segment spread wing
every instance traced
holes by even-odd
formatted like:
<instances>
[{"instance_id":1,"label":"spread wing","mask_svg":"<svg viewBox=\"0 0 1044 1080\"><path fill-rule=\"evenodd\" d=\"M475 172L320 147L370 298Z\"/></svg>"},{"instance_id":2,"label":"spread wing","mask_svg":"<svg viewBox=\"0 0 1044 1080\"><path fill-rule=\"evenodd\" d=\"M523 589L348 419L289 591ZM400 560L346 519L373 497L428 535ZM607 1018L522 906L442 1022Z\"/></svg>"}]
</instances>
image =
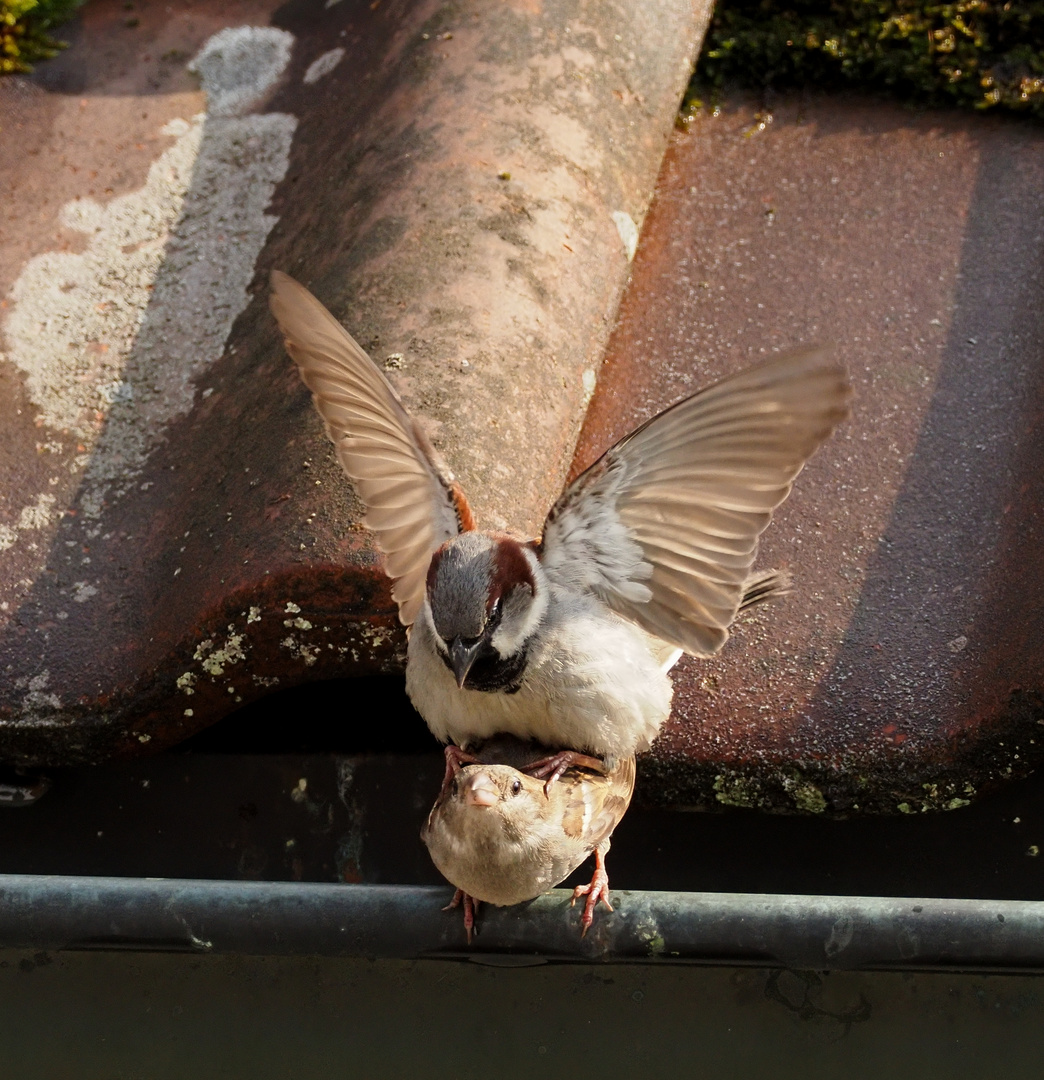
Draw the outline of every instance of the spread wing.
<instances>
[{"instance_id":1,"label":"spread wing","mask_svg":"<svg viewBox=\"0 0 1044 1080\"><path fill-rule=\"evenodd\" d=\"M422 431L406 411L390 383L365 352L308 290L284 273L272 271L270 307L285 338L286 349L297 364L344 469L365 506L364 524L375 532L379 546L386 556L385 570L394 581L393 592L403 625L411 626L423 601L426 576L432 555L448 538L474 525L466 501L449 472Z\"/></svg>"},{"instance_id":2,"label":"spread wing","mask_svg":"<svg viewBox=\"0 0 1044 1080\"><path fill-rule=\"evenodd\" d=\"M615 445L564 492L547 517L542 544L542 564L553 581L596 594L615 611L639 624L647 632L695 655L709 656L721 649L743 597L760 536L810 455L846 415L850 390L843 368L819 348L788 353L720 382L667 409Z\"/></svg>"}]
</instances>

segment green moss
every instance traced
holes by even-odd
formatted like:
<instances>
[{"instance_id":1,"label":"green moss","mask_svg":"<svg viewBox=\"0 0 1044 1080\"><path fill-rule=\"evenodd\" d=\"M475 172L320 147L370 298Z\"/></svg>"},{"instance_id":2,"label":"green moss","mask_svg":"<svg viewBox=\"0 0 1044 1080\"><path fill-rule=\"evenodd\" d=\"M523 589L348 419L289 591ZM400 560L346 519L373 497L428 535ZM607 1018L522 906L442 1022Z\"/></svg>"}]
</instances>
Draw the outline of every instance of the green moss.
<instances>
[{"instance_id":1,"label":"green moss","mask_svg":"<svg viewBox=\"0 0 1044 1080\"><path fill-rule=\"evenodd\" d=\"M827 809L827 802L821 791L811 782L805 781L794 786L789 792L797 808L804 813L821 814Z\"/></svg>"},{"instance_id":2,"label":"green moss","mask_svg":"<svg viewBox=\"0 0 1044 1080\"><path fill-rule=\"evenodd\" d=\"M828 802L818 786L805 778L796 769L787 769L774 775L766 790L759 781L741 771L725 770L716 775L713 786L716 800L723 805L747 809L772 810L787 810L785 795L790 798L794 809L801 813L822 814L828 809Z\"/></svg>"},{"instance_id":3,"label":"green moss","mask_svg":"<svg viewBox=\"0 0 1044 1080\"><path fill-rule=\"evenodd\" d=\"M716 800L724 805L749 809L758 808L762 802L760 787L756 782L751 782L739 772L726 771L716 775L713 786Z\"/></svg>"},{"instance_id":4,"label":"green moss","mask_svg":"<svg viewBox=\"0 0 1044 1080\"><path fill-rule=\"evenodd\" d=\"M0 0L0 74L31 71L34 62L55 56L66 44L49 36L49 30L67 21L85 0Z\"/></svg>"},{"instance_id":5,"label":"green moss","mask_svg":"<svg viewBox=\"0 0 1044 1080\"><path fill-rule=\"evenodd\" d=\"M947 782L926 782L921 785L924 794L919 799L899 803L896 808L900 813L909 814L956 810L970 805L970 799L964 798L957 794L957 786L954 781ZM974 785L965 782L962 789L965 795L975 795Z\"/></svg>"},{"instance_id":6,"label":"green moss","mask_svg":"<svg viewBox=\"0 0 1044 1080\"><path fill-rule=\"evenodd\" d=\"M687 104L691 110L705 86L717 89L732 81L755 87L811 85L830 88L848 84L891 91L904 98L930 104L952 103L978 109L1002 108L1044 117L1044 0L967 0L944 4L915 0L718 0Z\"/></svg>"},{"instance_id":7,"label":"green moss","mask_svg":"<svg viewBox=\"0 0 1044 1080\"><path fill-rule=\"evenodd\" d=\"M665 949L665 940L661 934L656 934L647 939L647 944L649 955L654 956L658 956L662 955Z\"/></svg>"}]
</instances>

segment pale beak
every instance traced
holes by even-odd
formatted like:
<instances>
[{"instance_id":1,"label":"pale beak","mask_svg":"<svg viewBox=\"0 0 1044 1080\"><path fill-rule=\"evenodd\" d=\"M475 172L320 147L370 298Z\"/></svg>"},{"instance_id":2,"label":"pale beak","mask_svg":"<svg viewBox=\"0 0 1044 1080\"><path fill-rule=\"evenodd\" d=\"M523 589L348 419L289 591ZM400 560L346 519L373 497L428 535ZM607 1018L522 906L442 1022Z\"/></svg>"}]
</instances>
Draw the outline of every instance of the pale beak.
<instances>
[{"instance_id":1,"label":"pale beak","mask_svg":"<svg viewBox=\"0 0 1044 1080\"><path fill-rule=\"evenodd\" d=\"M465 781L464 790L465 800L467 805L479 807L489 807L495 805L499 800L499 792L490 777L481 771L473 774Z\"/></svg>"},{"instance_id":2,"label":"pale beak","mask_svg":"<svg viewBox=\"0 0 1044 1080\"><path fill-rule=\"evenodd\" d=\"M458 637L453 639L450 649L450 657L458 688L463 688L464 682L480 651L484 642L481 638L468 645L464 644L461 639Z\"/></svg>"}]
</instances>

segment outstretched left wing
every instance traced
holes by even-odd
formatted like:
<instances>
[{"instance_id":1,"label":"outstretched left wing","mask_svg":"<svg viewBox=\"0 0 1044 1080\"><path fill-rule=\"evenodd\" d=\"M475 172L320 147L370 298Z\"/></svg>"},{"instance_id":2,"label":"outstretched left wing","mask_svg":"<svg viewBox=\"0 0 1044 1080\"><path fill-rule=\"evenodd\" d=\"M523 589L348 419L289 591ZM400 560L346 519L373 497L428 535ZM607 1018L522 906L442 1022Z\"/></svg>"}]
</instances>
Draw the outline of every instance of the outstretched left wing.
<instances>
[{"instance_id":1,"label":"outstretched left wing","mask_svg":"<svg viewBox=\"0 0 1044 1080\"><path fill-rule=\"evenodd\" d=\"M448 539L465 529L474 528L471 512L457 483L417 424L407 412L386 377L348 333L304 286L279 271L272 271L270 307L283 333L288 354L295 360L344 469L365 506L364 524L373 530L386 557L386 571L394 581L393 591L402 624L411 626L423 602L426 577L432 554Z\"/></svg>"}]
</instances>

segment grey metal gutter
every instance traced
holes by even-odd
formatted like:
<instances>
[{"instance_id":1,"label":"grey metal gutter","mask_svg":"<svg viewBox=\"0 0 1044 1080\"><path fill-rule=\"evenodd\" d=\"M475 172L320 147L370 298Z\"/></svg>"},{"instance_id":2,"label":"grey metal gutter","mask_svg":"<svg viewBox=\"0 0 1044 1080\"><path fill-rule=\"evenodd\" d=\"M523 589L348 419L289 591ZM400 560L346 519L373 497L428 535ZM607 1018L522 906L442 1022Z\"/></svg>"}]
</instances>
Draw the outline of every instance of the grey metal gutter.
<instances>
[{"instance_id":1,"label":"grey metal gutter","mask_svg":"<svg viewBox=\"0 0 1044 1080\"><path fill-rule=\"evenodd\" d=\"M460 914L441 910L451 894L445 888L54 876L0 875L0 947L46 950L155 950L254 955L313 955L384 958L458 957L508 966L554 961L627 963L658 961L817 969L893 969L1044 972L1044 902L916 898L623 891L614 892L615 914L600 911L588 939L578 937L578 912L569 908L567 891L556 890L527 905L509 909L483 908L475 944L466 946Z\"/></svg>"}]
</instances>

